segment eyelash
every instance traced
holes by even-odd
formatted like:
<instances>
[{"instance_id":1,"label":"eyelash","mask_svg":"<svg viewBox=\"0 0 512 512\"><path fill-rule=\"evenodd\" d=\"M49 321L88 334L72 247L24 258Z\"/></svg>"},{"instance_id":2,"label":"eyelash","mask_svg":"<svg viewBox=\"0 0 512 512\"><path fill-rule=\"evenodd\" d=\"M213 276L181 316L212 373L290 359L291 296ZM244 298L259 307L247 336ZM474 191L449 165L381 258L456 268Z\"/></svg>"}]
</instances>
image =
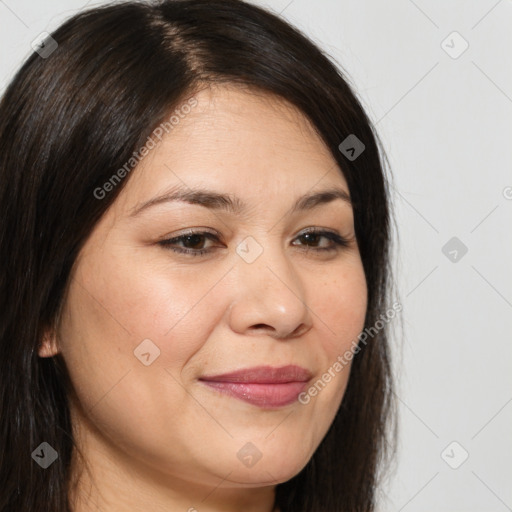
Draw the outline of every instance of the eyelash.
<instances>
[{"instance_id":1,"label":"eyelash","mask_svg":"<svg viewBox=\"0 0 512 512\"><path fill-rule=\"evenodd\" d=\"M191 231L174 238L162 240L158 243L165 248L174 252L181 254L185 254L193 256L201 256L211 252L213 249L194 249L173 247L172 245L182 241L191 236L203 236L213 241L219 241L218 237L212 233L203 231ZM341 248L349 247L349 240L333 232L322 230L310 229L300 234L297 238L311 234L326 238L333 242L335 246L317 248L313 247L305 249L305 251L328 252L337 251Z\"/></svg>"}]
</instances>

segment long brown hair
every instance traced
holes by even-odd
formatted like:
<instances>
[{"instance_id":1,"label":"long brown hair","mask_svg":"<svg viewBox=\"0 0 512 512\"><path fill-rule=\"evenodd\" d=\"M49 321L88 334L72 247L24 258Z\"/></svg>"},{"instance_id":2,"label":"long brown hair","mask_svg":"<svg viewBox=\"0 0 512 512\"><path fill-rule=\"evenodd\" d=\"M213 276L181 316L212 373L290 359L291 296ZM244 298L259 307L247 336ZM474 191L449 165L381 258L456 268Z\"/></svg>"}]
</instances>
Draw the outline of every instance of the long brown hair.
<instances>
[{"instance_id":1,"label":"long brown hair","mask_svg":"<svg viewBox=\"0 0 512 512\"><path fill-rule=\"evenodd\" d=\"M345 174L353 205L355 230L368 286L367 328L373 326L387 306L390 281L390 212L383 152L378 137L346 77L337 65L307 38L275 14L240 0L170 0L154 3L127 2L83 11L66 22L51 35L58 45L45 57L36 52L29 56L8 87L0 103L0 278L2 292L0 304L0 512L69 512L70 464L74 447L68 403L69 380L62 357L38 358L37 349L44 331L56 323L74 261L92 229L123 188L129 175L100 201L94 194L132 155L175 107L206 83L231 83L285 99L307 115ZM302 472L276 488L276 504L282 512L374 511L380 469L388 461L397 432L391 433L394 405L387 331L384 327L354 355L349 383L341 405L326 436ZM32 460L31 453L42 442L47 442L58 452L58 461L44 471ZM364 144L364 151L353 160L337 148L352 133Z\"/></svg>"}]
</instances>

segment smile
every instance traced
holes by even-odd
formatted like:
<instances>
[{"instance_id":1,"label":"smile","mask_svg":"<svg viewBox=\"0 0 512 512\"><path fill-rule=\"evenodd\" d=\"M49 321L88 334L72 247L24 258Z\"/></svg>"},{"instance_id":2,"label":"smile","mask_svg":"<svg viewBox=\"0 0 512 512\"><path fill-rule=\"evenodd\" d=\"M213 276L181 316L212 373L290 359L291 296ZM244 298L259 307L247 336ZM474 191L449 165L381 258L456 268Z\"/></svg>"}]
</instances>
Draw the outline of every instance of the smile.
<instances>
[{"instance_id":1,"label":"smile","mask_svg":"<svg viewBox=\"0 0 512 512\"><path fill-rule=\"evenodd\" d=\"M276 408L283 407L297 401L298 395L303 391L311 377L311 372L303 368L293 365L276 368L263 366L246 369L220 375L200 377L199 381L216 391L252 404L262 408Z\"/></svg>"}]
</instances>

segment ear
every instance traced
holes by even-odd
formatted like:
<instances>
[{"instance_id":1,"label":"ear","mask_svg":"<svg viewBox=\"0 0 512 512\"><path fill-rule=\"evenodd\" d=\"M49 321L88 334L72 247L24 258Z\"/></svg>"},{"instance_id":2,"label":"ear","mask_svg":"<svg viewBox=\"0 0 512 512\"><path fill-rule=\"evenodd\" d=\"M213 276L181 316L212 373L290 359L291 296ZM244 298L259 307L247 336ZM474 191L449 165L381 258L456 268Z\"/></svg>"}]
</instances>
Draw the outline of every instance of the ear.
<instances>
[{"instance_id":1,"label":"ear","mask_svg":"<svg viewBox=\"0 0 512 512\"><path fill-rule=\"evenodd\" d=\"M42 341L38 349L38 353L39 357L52 357L56 355L59 351L57 346L56 335L52 332L48 331L44 336Z\"/></svg>"}]
</instances>

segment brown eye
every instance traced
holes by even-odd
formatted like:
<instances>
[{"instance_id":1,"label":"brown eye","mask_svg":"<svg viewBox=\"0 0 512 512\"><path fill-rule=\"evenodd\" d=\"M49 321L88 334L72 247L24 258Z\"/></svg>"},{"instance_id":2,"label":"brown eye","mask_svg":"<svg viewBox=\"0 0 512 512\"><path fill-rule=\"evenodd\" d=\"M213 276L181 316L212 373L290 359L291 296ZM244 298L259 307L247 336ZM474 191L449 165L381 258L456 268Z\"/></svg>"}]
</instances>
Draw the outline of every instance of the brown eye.
<instances>
[{"instance_id":1,"label":"brown eye","mask_svg":"<svg viewBox=\"0 0 512 512\"><path fill-rule=\"evenodd\" d=\"M328 231L310 230L298 236L296 240L301 240L304 245L309 249L320 251L329 251L336 250L340 247L345 247L349 245L349 242L346 238L342 237L336 233ZM320 247L319 245L321 239L325 239L329 242L327 246Z\"/></svg>"},{"instance_id":2,"label":"brown eye","mask_svg":"<svg viewBox=\"0 0 512 512\"><path fill-rule=\"evenodd\" d=\"M158 244L166 248L182 254L199 255L203 255L212 251L212 249L203 247L208 240L218 241L218 237L211 233L207 232L191 232L173 238L160 241ZM179 247L178 244L182 244L182 247Z\"/></svg>"}]
</instances>

